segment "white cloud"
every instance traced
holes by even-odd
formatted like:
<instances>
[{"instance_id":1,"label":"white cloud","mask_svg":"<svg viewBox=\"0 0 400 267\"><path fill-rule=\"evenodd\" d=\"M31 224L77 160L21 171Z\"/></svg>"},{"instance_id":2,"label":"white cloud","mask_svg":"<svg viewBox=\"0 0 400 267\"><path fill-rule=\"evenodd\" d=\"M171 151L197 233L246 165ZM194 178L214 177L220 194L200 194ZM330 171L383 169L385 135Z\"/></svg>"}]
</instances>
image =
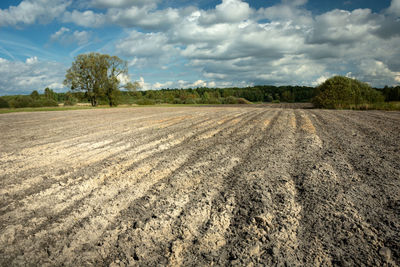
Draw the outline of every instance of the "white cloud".
<instances>
[{"instance_id":1,"label":"white cloud","mask_svg":"<svg viewBox=\"0 0 400 267\"><path fill-rule=\"evenodd\" d=\"M91 33L86 31L76 31L78 30L71 32L70 28L62 27L58 31L51 35L50 39L54 42L58 42L65 45L74 44L82 45L86 44L90 41L91 35Z\"/></svg>"},{"instance_id":2,"label":"white cloud","mask_svg":"<svg viewBox=\"0 0 400 267\"><path fill-rule=\"evenodd\" d=\"M223 0L222 3L216 6L215 10L204 12L200 18L200 22L205 24L224 23L229 23L238 22L248 19L252 12L253 12L250 7L249 4L240 0Z\"/></svg>"},{"instance_id":3,"label":"white cloud","mask_svg":"<svg viewBox=\"0 0 400 267\"><path fill-rule=\"evenodd\" d=\"M30 65L34 64L38 62L38 58L35 56L33 57L27 58L26 60L26 64Z\"/></svg>"},{"instance_id":4,"label":"white cloud","mask_svg":"<svg viewBox=\"0 0 400 267\"><path fill-rule=\"evenodd\" d=\"M169 32L169 36L174 42L188 44L200 44L198 45L208 44L212 45L221 43L225 40L228 40L237 34L237 29L239 28L237 24L225 24L201 25L199 24L198 20L184 19L179 23Z\"/></svg>"},{"instance_id":5,"label":"white cloud","mask_svg":"<svg viewBox=\"0 0 400 267\"><path fill-rule=\"evenodd\" d=\"M36 23L47 23L51 21L61 15L66 9L70 5L71 1L61 0L24 0L17 6L10 6L8 9L0 10L0 26L9 26L28 25Z\"/></svg>"},{"instance_id":6,"label":"white cloud","mask_svg":"<svg viewBox=\"0 0 400 267\"><path fill-rule=\"evenodd\" d=\"M91 37L91 33L90 33L86 31L74 31L72 37L73 42L77 42L80 46L81 45L88 43Z\"/></svg>"},{"instance_id":7,"label":"white cloud","mask_svg":"<svg viewBox=\"0 0 400 267\"><path fill-rule=\"evenodd\" d=\"M396 72L389 69L387 65L383 62L378 60L371 59L361 60L359 71L355 76L357 78L372 84L378 84L382 86L387 84L392 85L400 82L400 72Z\"/></svg>"},{"instance_id":8,"label":"white cloud","mask_svg":"<svg viewBox=\"0 0 400 267\"><path fill-rule=\"evenodd\" d=\"M126 73L122 73L117 76L119 77L117 77L121 84L122 85L124 85L128 83L129 81L130 83L130 79L129 75L125 74Z\"/></svg>"},{"instance_id":9,"label":"white cloud","mask_svg":"<svg viewBox=\"0 0 400 267\"><path fill-rule=\"evenodd\" d=\"M205 87L207 86L207 82L206 82L202 80L198 80L193 83L193 87Z\"/></svg>"},{"instance_id":10,"label":"white cloud","mask_svg":"<svg viewBox=\"0 0 400 267\"><path fill-rule=\"evenodd\" d=\"M7 94L14 94L29 93L35 90L42 91L47 87L58 90L63 90L64 88L62 84L66 70L65 66L59 63L38 60L36 56L29 58L27 58L25 62L17 61L11 61L0 58L0 78L0 95Z\"/></svg>"},{"instance_id":11,"label":"white cloud","mask_svg":"<svg viewBox=\"0 0 400 267\"><path fill-rule=\"evenodd\" d=\"M213 81L212 81L208 83L208 87L212 87L210 88L216 87L216 83Z\"/></svg>"},{"instance_id":12,"label":"white cloud","mask_svg":"<svg viewBox=\"0 0 400 267\"><path fill-rule=\"evenodd\" d=\"M143 67L149 64L156 65L160 67L168 63L171 57L175 56L178 50L172 45L168 43L168 39L166 35L162 33L144 33L138 32L134 30L130 32L128 37L119 41L116 45L116 50L117 54L121 54L127 57L131 57L129 64L131 66Z\"/></svg>"},{"instance_id":13,"label":"white cloud","mask_svg":"<svg viewBox=\"0 0 400 267\"><path fill-rule=\"evenodd\" d=\"M319 79L316 79L313 83L312 81L312 86L317 86L322 84L323 83L333 75L326 76L324 75L321 76L317 78Z\"/></svg>"},{"instance_id":14,"label":"white cloud","mask_svg":"<svg viewBox=\"0 0 400 267\"><path fill-rule=\"evenodd\" d=\"M152 89L152 88L151 84L145 82L143 77L140 77L139 81L136 82L138 82L140 86L140 90L148 90Z\"/></svg>"},{"instance_id":15,"label":"white cloud","mask_svg":"<svg viewBox=\"0 0 400 267\"><path fill-rule=\"evenodd\" d=\"M106 15L109 20L114 23L121 26L126 27L141 27L145 29L166 29L178 21L180 17L179 11L177 9L169 8L162 10L155 10L156 6L152 5L147 5L143 6L134 6L127 8L113 8L109 9Z\"/></svg>"},{"instance_id":16,"label":"white cloud","mask_svg":"<svg viewBox=\"0 0 400 267\"><path fill-rule=\"evenodd\" d=\"M355 43L363 41L364 38L369 36L370 33L378 28L375 21L376 16L372 14L370 9L357 9L351 12L343 10L338 10L336 9L316 17L316 21L311 35L308 41L311 43L329 43L334 45L348 43Z\"/></svg>"},{"instance_id":17,"label":"white cloud","mask_svg":"<svg viewBox=\"0 0 400 267\"><path fill-rule=\"evenodd\" d=\"M65 12L62 19L63 22L72 23L73 23L79 26L88 27L99 27L103 25L107 22L107 18L104 14L100 13L96 13L91 10L87 10L82 12L80 11L74 10L71 12Z\"/></svg>"},{"instance_id":18,"label":"white cloud","mask_svg":"<svg viewBox=\"0 0 400 267\"><path fill-rule=\"evenodd\" d=\"M313 22L313 18L310 11L299 7L295 5L286 3L282 3L277 5L266 8L260 8L257 12L257 19L261 20L266 19L277 22L280 21L289 21L301 27L310 26Z\"/></svg>"},{"instance_id":19,"label":"white cloud","mask_svg":"<svg viewBox=\"0 0 400 267\"><path fill-rule=\"evenodd\" d=\"M388 13L393 14L397 16L400 16L400 0L392 0L391 3L391 4L387 11Z\"/></svg>"},{"instance_id":20,"label":"white cloud","mask_svg":"<svg viewBox=\"0 0 400 267\"><path fill-rule=\"evenodd\" d=\"M70 29L65 27L61 27L58 31L51 35L51 39L52 41L56 41L60 39L60 37L64 35L65 33L70 32Z\"/></svg>"},{"instance_id":21,"label":"white cloud","mask_svg":"<svg viewBox=\"0 0 400 267\"><path fill-rule=\"evenodd\" d=\"M158 82L154 83L151 87L151 88L156 90L166 88L171 88L175 87L174 84L174 82L170 81L169 81L162 83Z\"/></svg>"}]
</instances>

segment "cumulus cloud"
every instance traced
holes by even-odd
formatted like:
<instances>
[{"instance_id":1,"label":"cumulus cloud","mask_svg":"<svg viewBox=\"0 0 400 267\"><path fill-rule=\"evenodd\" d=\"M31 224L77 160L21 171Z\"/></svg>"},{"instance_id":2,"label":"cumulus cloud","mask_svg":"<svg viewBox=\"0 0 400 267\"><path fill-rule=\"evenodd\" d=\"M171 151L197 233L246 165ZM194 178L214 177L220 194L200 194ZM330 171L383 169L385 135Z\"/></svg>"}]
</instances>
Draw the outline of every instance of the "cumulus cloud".
<instances>
[{"instance_id":1,"label":"cumulus cloud","mask_svg":"<svg viewBox=\"0 0 400 267\"><path fill-rule=\"evenodd\" d=\"M215 10L210 11L206 12L203 12L203 14L200 18L200 22L205 24L224 23L228 23L239 22L247 19L251 15L252 11L248 3L238 0L223 0L222 3L216 6Z\"/></svg>"},{"instance_id":2,"label":"cumulus cloud","mask_svg":"<svg viewBox=\"0 0 400 267\"><path fill-rule=\"evenodd\" d=\"M178 50L173 45L168 43L168 39L166 35L162 33L142 33L134 30L130 32L128 37L119 41L116 46L116 50L117 54L121 54L125 57L131 58L128 65L139 67L144 67L149 65L161 67L169 62L170 59L175 56Z\"/></svg>"},{"instance_id":3,"label":"cumulus cloud","mask_svg":"<svg viewBox=\"0 0 400 267\"><path fill-rule=\"evenodd\" d=\"M35 56L33 57L27 58L25 62L19 61L11 61L1 58L0 59L0 78L0 95L9 94L14 94L29 93L34 90L42 91L44 88L49 87L58 91L63 89L62 83L66 68L62 64L53 62L41 61Z\"/></svg>"},{"instance_id":4,"label":"cumulus cloud","mask_svg":"<svg viewBox=\"0 0 400 267\"><path fill-rule=\"evenodd\" d=\"M362 60L360 65L359 72L356 76L357 77L372 84L376 84L383 85L388 83L391 85L396 83L400 83L400 72L396 72L389 69L387 65L383 62L378 60L370 59L365 59L367 60Z\"/></svg>"},{"instance_id":5,"label":"cumulus cloud","mask_svg":"<svg viewBox=\"0 0 400 267\"><path fill-rule=\"evenodd\" d=\"M67 22L74 23L79 26L90 27L100 27L106 24L113 24L125 27L141 27L142 29L155 30L165 29L177 22L182 15L186 13L185 9L177 9L171 8L161 9L157 9L157 0L111 0L92 0L88 6L103 9L103 12L95 12L89 9L84 11L76 10L65 12L62 19L63 22Z\"/></svg>"},{"instance_id":6,"label":"cumulus cloud","mask_svg":"<svg viewBox=\"0 0 400 267\"><path fill-rule=\"evenodd\" d=\"M155 30L166 29L178 21L180 17L179 11L177 9L169 8L161 10L155 10L156 6L152 5L147 5L143 6L134 6L127 8L122 9L120 8L113 8L109 9L106 15L111 22L124 27L141 27L145 29L151 29Z\"/></svg>"},{"instance_id":7,"label":"cumulus cloud","mask_svg":"<svg viewBox=\"0 0 400 267\"><path fill-rule=\"evenodd\" d=\"M256 17L258 20L267 19L271 21L278 22L284 21L293 23L300 27L304 27L313 25L313 18L311 12L301 7L301 2L307 2L305 1L283 1L282 3L272 6L265 8L261 8L256 12L257 16Z\"/></svg>"},{"instance_id":8,"label":"cumulus cloud","mask_svg":"<svg viewBox=\"0 0 400 267\"><path fill-rule=\"evenodd\" d=\"M61 27L58 31L51 35L50 39L54 42L58 42L65 45L72 44L74 44L83 45L88 43L91 37L91 33L86 31L72 31L68 28L64 27Z\"/></svg>"},{"instance_id":9,"label":"cumulus cloud","mask_svg":"<svg viewBox=\"0 0 400 267\"><path fill-rule=\"evenodd\" d=\"M0 26L11 26L28 25L36 23L47 23L61 15L66 9L70 5L71 1L63 0L24 0L17 6L10 6L8 9L0 10Z\"/></svg>"},{"instance_id":10,"label":"cumulus cloud","mask_svg":"<svg viewBox=\"0 0 400 267\"><path fill-rule=\"evenodd\" d=\"M372 14L370 9L357 9L351 12L343 10L338 10L336 9L316 17L316 22L314 25L313 31L308 41L311 43L329 43L335 45L345 43L351 43L362 42L365 37L368 37L369 33L377 29L379 27L376 23L376 16Z\"/></svg>"},{"instance_id":11,"label":"cumulus cloud","mask_svg":"<svg viewBox=\"0 0 400 267\"><path fill-rule=\"evenodd\" d=\"M73 10L72 12L65 12L63 15L62 21L65 22L69 23L73 23L79 26L88 27L99 27L103 25L107 22L107 18L104 14L100 13L96 13L91 10L87 10L82 12L77 10Z\"/></svg>"},{"instance_id":12,"label":"cumulus cloud","mask_svg":"<svg viewBox=\"0 0 400 267\"><path fill-rule=\"evenodd\" d=\"M400 16L400 0L392 0L391 3L391 4L387 11L388 13L398 16Z\"/></svg>"}]
</instances>

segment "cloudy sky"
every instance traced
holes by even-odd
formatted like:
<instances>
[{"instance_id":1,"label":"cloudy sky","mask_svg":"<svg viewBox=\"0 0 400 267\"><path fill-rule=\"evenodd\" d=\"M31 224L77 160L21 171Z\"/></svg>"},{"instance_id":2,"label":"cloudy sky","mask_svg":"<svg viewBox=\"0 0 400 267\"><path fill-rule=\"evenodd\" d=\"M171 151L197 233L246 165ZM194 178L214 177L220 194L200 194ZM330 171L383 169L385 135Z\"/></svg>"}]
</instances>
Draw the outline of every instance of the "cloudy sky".
<instances>
[{"instance_id":1,"label":"cloudy sky","mask_svg":"<svg viewBox=\"0 0 400 267\"><path fill-rule=\"evenodd\" d=\"M216 87L245 86L261 84L282 85L315 85L336 74L357 78L377 87L400 84L400 0L224 0L220 1L208 0L48 0L1 0L0 5L0 95L23 93L28 93L35 89L41 92L46 86L60 92L68 90L62 86L65 72L77 54L95 51L119 56L129 63L130 81L139 81L145 89L198 87L203 86Z\"/></svg>"}]
</instances>

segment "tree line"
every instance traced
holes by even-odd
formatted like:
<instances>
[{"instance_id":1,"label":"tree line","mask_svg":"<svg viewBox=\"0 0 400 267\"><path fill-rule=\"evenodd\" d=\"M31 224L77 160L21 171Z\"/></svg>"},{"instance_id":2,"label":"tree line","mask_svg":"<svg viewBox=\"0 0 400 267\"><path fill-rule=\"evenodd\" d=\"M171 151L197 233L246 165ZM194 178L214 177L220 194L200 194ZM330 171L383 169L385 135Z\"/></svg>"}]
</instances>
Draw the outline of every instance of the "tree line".
<instances>
[{"instance_id":1,"label":"tree line","mask_svg":"<svg viewBox=\"0 0 400 267\"><path fill-rule=\"evenodd\" d=\"M264 85L242 88L233 87L231 88L209 88L205 87L182 89L168 89L154 90L131 92L127 92L126 95L130 95L139 100L138 102L160 103L183 104L235 104L249 102L309 102L313 96L314 87L292 86L274 86Z\"/></svg>"},{"instance_id":2,"label":"tree line","mask_svg":"<svg viewBox=\"0 0 400 267\"><path fill-rule=\"evenodd\" d=\"M386 102L393 101L400 101L400 86L393 87L385 86L381 91L384 97Z\"/></svg>"},{"instance_id":3,"label":"tree line","mask_svg":"<svg viewBox=\"0 0 400 267\"><path fill-rule=\"evenodd\" d=\"M165 103L172 104L242 104L252 102L270 102L274 103L285 102L312 102L318 92L319 88L300 86L281 86L262 85L253 87L239 88L235 87L229 88L207 88L169 89L138 91L120 90L115 98L112 99L113 105L122 104L131 104L148 105ZM29 95L24 95L4 96L0 97L0 107L5 108L37 107L48 106L57 106L58 104L71 105L78 103L90 103L94 100L85 92L79 91L72 91L57 93L47 87L41 95L35 90ZM379 93L386 101L400 101L400 86L373 90ZM109 105L109 98L105 95L96 97L97 104L104 105Z\"/></svg>"},{"instance_id":4,"label":"tree line","mask_svg":"<svg viewBox=\"0 0 400 267\"><path fill-rule=\"evenodd\" d=\"M292 86L274 86L266 85L264 86L258 86L242 88L211 88L203 87L199 88L177 89L169 89L138 91L119 90L117 94L114 91L111 101L111 105L124 104L132 104L147 105L164 103L173 104L243 104L253 102L272 102L276 103L283 102L309 102L313 96L314 87ZM30 95L4 96L0 98L9 104L1 107L37 107L46 105L55 106L59 103L66 105L74 105L77 103L88 103L98 105L110 105L110 98L106 94L102 95L93 95L89 93L80 91L69 91L65 93L57 93L47 87L44 94L39 94L36 90Z\"/></svg>"},{"instance_id":5,"label":"tree line","mask_svg":"<svg viewBox=\"0 0 400 267\"><path fill-rule=\"evenodd\" d=\"M87 102L94 106L100 104L114 106L121 104L133 104L146 105L162 103L177 104L244 104L252 102L312 102L318 107L340 108L360 105L366 103L378 102L382 100L389 101L400 101L400 86L394 87L386 87L381 90L375 90L368 85L355 80L339 76L333 77L318 87L298 86L281 86L261 85L243 88L208 88L168 89L140 91L138 82L121 85L121 79L128 76L127 62L115 56L97 53L79 54L66 73L64 83L71 90L66 93L57 93L47 87L42 95L35 90L28 96L21 95L0 97L0 107L10 107L14 108L27 107L56 106L60 103L67 105L73 105L79 102Z\"/></svg>"}]
</instances>

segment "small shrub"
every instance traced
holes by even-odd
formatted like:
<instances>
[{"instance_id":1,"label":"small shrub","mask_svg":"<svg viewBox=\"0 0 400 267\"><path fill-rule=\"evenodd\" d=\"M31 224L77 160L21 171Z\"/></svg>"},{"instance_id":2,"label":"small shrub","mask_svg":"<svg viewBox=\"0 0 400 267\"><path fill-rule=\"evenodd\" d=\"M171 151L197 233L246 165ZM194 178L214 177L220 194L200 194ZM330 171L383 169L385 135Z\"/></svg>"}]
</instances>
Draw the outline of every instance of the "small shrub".
<instances>
[{"instance_id":1,"label":"small shrub","mask_svg":"<svg viewBox=\"0 0 400 267\"><path fill-rule=\"evenodd\" d=\"M77 104L76 98L75 101L71 99L66 99L64 102L64 106L73 106Z\"/></svg>"},{"instance_id":2,"label":"small shrub","mask_svg":"<svg viewBox=\"0 0 400 267\"><path fill-rule=\"evenodd\" d=\"M251 104L253 103L244 98L238 98L237 101L238 104Z\"/></svg>"},{"instance_id":3,"label":"small shrub","mask_svg":"<svg viewBox=\"0 0 400 267\"><path fill-rule=\"evenodd\" d=\"M44 99L39 100L41 101L37 101L39 102L39 106L44 107L51 107L58 106L58 102L53 99L46 98Z\"/></svg>"},{"instance_id":4,"label":"small shrub","mask_svg":"<svg viewBox=\"0 0 400 267\"><path fill-rule=\"evenodd\" d=\"M11 101L10 106L14 108L18 108L33 107L35 106L34 101L30 96L24 96L20 95L18 96L17 96Z\"/></svg>"},{"instance_id":5,"label":"small shrub","mask_svg":"<svg viewBox=\"0 0 400 267\"><path fill-rule=\"evenodd\" d=\"M174 101L173 99L172 104L182 104L182 100L178 98L174 98Z\"/></svg>"},{"instance_id":6,"label":"small shrub","mask_svg":"<svg viewBox=\"0 0 400 267\"><path fill-rule=\"evenodd\" d=\"M141 105L155 105L155 100L146 98L142 98L142 99L137 100L136 104Z\"/></svg>"},{"instance_id":7,"label":"small shrub","mask_svg":"<svg viewBox=\"0 0 400 267\"><path fill-rule=\"evenodd\" d=\"M191 98L187 98L184 102L184 104L196 104L196 101L195 100Z\"/></svg>"},{"instance_id":8,"label":"small shrub","mask_svg":"<svg viewBox=\"0 0 400 267\"><path fill-rule=\"evenodd\" d=\"M207 104L222 104L221 100L217 98L209 98Z\"/></svg>"},{"instance_id":9,"label":"small shrub","mask_svg":"<svg viewBox=\"0 0 400 267\"><path fill-rule=\"evenodd\" d=\"M238 98L237 98L233 96L229 96L224 99L224 104L238 104Z\"/></svg>"}]
</instances>

